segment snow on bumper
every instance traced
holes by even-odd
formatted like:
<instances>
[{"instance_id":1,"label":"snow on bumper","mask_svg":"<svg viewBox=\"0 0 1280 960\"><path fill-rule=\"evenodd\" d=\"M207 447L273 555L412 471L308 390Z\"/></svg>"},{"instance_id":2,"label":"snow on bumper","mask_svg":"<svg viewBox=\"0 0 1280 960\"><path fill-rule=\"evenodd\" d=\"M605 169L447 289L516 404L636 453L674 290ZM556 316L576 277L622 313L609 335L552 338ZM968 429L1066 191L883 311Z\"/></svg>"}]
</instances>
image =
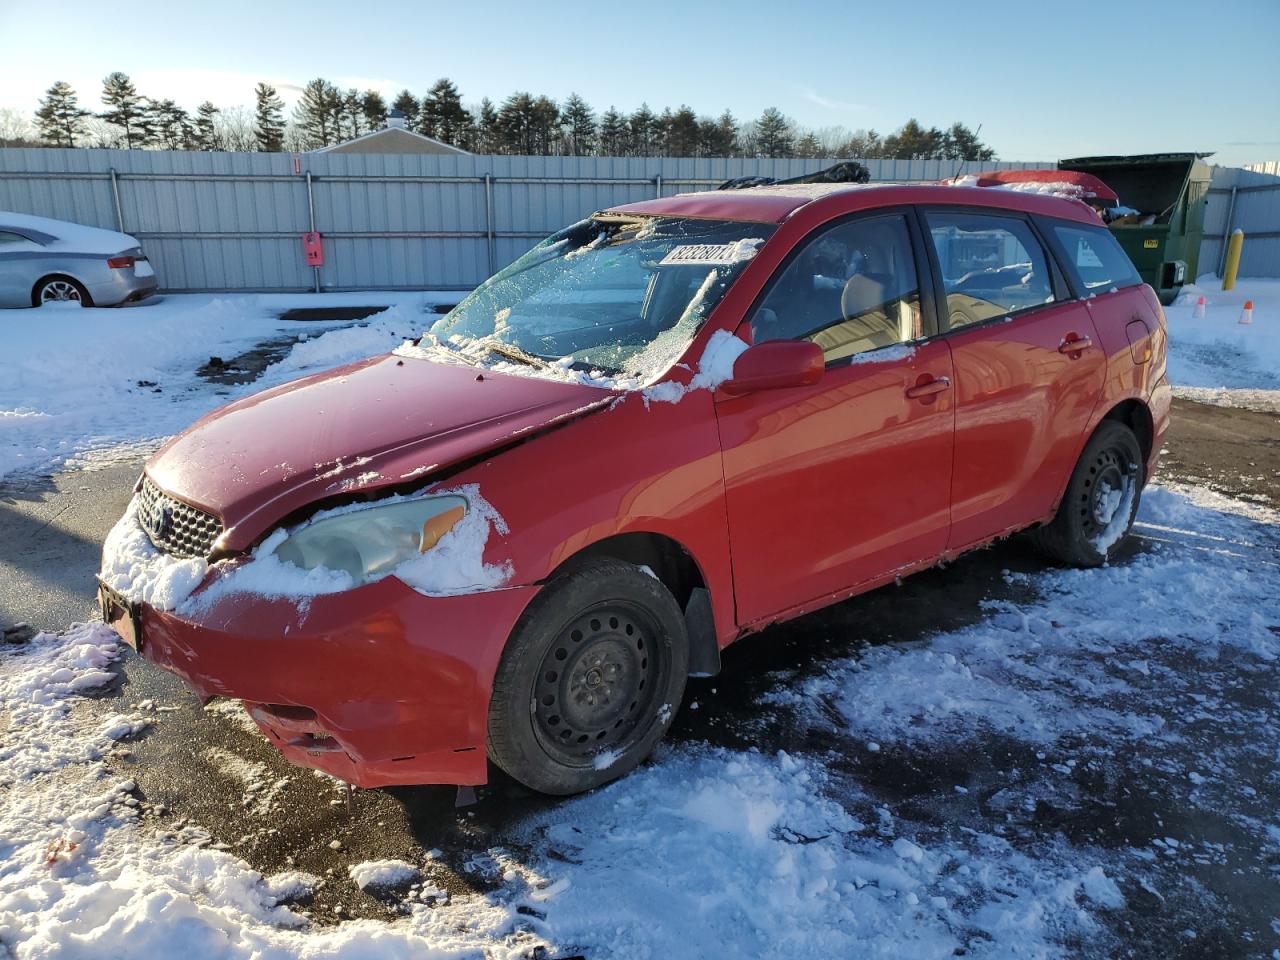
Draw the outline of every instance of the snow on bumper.
<instances>
[{"instance_id":1,"label":"snow on bumper","mask_svg":"<svg viewBox=\"0 0 1280 960\"><path fill-rule=\"evenodd\" d=\"M530 586L448 597L426 597L392 577L344 593L317 597L302 611L290 600L233 595L216 603L196 621L143 604L139 612L142 656L177 675L203 697L222 696L242 699L268 738L293 763L321 770L360 786L432 783L478 785L486 780L485 734L491 684L506 638L538 587Z\"/></svg>"}]
</instances>

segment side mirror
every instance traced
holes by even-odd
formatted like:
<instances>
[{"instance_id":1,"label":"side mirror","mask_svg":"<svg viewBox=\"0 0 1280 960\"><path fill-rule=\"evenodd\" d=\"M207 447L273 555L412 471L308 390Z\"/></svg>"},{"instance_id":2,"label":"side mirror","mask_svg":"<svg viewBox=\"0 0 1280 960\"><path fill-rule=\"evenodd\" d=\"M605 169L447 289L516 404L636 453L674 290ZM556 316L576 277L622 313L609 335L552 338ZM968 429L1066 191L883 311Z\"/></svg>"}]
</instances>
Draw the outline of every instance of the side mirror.
<instances>
[{"instance_id":1,"label":"side mirror","mask_svg":"<svg viewBox=\"0 0 1280 960\"><path fill-rule=\"evenodd\" d=\"M738 356L734 364L732 377L720 385L720 389L729 395L741 395L757 391L811 385L818 382L824 372L824 359L822 349L816 344L809 341L784 340L763 342L750 347Z\"/></svg>"}]
</instances>

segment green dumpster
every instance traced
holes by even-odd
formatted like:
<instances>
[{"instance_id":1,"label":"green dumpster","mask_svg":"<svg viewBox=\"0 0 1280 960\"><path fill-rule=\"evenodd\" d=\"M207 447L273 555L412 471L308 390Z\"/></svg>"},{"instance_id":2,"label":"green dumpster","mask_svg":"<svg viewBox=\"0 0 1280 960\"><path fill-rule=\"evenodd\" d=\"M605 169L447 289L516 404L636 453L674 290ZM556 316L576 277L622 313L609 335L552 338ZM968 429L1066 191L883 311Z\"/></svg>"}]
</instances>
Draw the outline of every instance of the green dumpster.
<instances>
[{"instance_id":1,"label":"green dumpster","mask_svg":"<svg viewBox=\"0 0 1280 960\"><path fill-rule=\"evenodd\" d=\"M1122 205L1136 211L1113 218L1108 225L1143 277L1156 291L1163 305L1172 303L1184 282L1196 278L1211 169L1202 159L1211 154L1167 153L1142 155L1089 157L1058 161L1059 169L1089 173L1099 178L1116 192Z\"/></svg>"}]
</instances>

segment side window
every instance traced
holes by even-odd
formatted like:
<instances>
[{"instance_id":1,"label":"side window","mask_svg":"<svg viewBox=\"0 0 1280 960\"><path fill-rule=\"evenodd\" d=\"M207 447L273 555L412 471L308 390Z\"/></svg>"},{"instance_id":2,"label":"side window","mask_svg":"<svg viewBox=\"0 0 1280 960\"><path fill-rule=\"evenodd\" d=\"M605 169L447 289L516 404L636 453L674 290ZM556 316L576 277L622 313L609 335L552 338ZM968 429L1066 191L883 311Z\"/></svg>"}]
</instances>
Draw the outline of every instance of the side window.
<instances>
[{"instance_id":1,"label":"side window","mask_svg":"<svg viewBox=\"0 0 1280 960\"><path fill-rule=\"evenodd\" d=\"M0 248L29 242L27 238L15 233L7 232L0 230Z\"/></svg>"},{"instance_id":2,"label":"side window","mask_svg":"<svg viewBox=\"0 0 1280 960\"><path fill-rule=\"evenodd\" d=\"M952 329L1000 317L1054 301L1053 288L1046 255L1030 226L1022 219L995 215L943 212L930 212L926 217L937 254L947 299L947 315Z\"/></svg>"},{"instance_id":3,"label":"side window","mask_svg":"<svg viewBox=\"0 0 1280 960\"><path fill-rule=\"evenodd\" d=\"M916 339L923 335L919 285L907 222L901 214L847 222L828 229L809 240L775 279L774 285L752 318L753 342L783 339L807 339L821 346L828 363L882 347Z\"/></svg>"},{"instance_id":4,"label":"side window","mask_svg":"<svg viewBox=\"0 0 1280 960\"><path fill-rule=\"evenodd\" d=\"M1052 229L1066 254L1066 259L1087 291L1137 285L1143 281L1111 232L1103 227L1071 226L1054 223Z\"/></svg>"}]
</instances>

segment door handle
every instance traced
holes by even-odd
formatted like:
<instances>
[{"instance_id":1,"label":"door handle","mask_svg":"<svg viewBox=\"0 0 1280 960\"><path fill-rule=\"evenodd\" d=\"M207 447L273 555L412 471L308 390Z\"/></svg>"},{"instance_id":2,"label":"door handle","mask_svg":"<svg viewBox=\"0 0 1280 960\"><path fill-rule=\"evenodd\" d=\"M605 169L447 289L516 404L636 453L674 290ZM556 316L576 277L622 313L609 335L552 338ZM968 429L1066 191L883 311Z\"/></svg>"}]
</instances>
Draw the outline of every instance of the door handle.
<instances>
[{"instance_id":1,"label":"door handle","mask_svg":"<svg viewBox=\"0 0 1280 960\"><path fill-rule=\"evenodd\" d=\"M1082 337L1069 336L1069 338L1063 340L1057 351L1062 354L1075 354L1080 353L1094 345L1092 339L1086 336Z\"/></svg>"},{"instance_id":2,"label":"door handle","mask_svg":"<svg viewBox=\"0 0 1280 960\"><path fill-rule=\"evenodd\" d=\"M917 399L933 396L949 389L951 384L949 378L944 376L920 383L908 388L905 392L906 398Z\"/></svg>"}]
</instances>

